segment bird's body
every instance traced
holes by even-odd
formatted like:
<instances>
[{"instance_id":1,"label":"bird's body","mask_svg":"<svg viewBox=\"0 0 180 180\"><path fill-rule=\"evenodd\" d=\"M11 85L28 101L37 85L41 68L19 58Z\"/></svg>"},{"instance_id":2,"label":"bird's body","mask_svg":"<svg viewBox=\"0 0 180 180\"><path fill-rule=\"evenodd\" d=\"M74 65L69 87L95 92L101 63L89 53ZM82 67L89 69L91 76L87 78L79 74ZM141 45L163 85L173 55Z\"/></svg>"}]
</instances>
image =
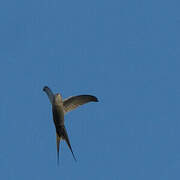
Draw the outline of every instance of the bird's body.
<instances>
[{"instance_id":1,"label":"bird's body","mask_svg":"<svg viewBox=\"0 0 180 180\"><path fill-rule=\"evenodd\" d=\"M58 163L59 161L59 147L60 141L61 139L65 140L69 147L75 160L77 160L76 159L72 150L68 136L64 123L64 114L78 107L79 106L92 101L96 102L98 101L96 97L89 95L83 95L71 97L63 101L62 98L63 97L59 94L55 94L55 96L50 89L46 85L43 89L47 94L52 105L53 118L56 130L56 135L57 149Z\"/></svg>"},{"instance_id":2,"label":"bird's body","mask_svg":"<svg viewBox=\"0 0 180 180\"><path fill-rule=\"evenodd\" d=\"M64 139L68 145L72 153L75 160L76 160L76 159L72 150L69 140L67 132L64 125L64 110L62 98L60 94L56 94L54 97L52 106L53 118L56 129L57 139L57 143L58 147L59 145L59 143L61 139ZM57 146L58 160L59 162L59 147L58 148Z\"/></svg>"},{"instance_id":3,"label":"bird's body","mask_svg":"<svg viewBox=\"0 0 180 180\"><path fill-rule=\"evenodd\" d=\"M52 109L54 122L56 127L59 126L64 126L64 110L63 105L62 98L60 94L56 94L54 97L53 103L52 105Z\"/></svg>"}]
</instances>

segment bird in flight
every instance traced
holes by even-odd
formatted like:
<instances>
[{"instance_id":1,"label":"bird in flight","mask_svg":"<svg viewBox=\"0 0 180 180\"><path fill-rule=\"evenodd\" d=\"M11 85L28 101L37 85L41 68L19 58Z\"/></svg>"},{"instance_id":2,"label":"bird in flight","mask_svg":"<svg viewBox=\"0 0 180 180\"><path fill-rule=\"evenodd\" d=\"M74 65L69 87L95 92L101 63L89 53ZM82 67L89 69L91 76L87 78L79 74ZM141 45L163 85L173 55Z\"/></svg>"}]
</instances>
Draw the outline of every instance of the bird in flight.
<instances>
[{"instance_id":1,"label":"bird in flight","mask_svg":"<svg viewBox=\"0 0 180 180\"><path fill-rule=\"evenodd\" d=\"M68 112L73 110L80 106L89 102L98 102L98 100L95 96L89 95L85 95L73 96L63 100L61 94L57 93L58 94L54 94L49 87L45 86L43 89L43 91L45 91L52 105L53 118L56 130L56 135L57 153L57 161L59 165L59 152L60 140L65 140L69 148L70 149L74 159L76 162L76 159L71 146L66 129L64 123L64 115Z\"/></svg>"}]
</instances>

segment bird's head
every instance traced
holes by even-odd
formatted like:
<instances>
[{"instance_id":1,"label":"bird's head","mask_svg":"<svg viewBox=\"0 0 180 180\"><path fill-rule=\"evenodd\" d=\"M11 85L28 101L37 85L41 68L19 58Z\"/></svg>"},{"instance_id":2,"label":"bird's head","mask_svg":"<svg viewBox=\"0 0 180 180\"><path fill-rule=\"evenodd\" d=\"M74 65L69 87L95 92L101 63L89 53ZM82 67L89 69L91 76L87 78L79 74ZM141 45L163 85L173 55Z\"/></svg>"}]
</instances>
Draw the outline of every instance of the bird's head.
<instances>
[{"instance_id":1,"label":"bird's head","mask_svg":"<svg viewBox=\"0 0 180 180\"><path fill-rule=\"evenodd\" d=\"M56 93L58 94L55 94L54 100L56 104L62 103L63 101L62 102L62 97L60 93Z\"/></svg>"}]
</instances>

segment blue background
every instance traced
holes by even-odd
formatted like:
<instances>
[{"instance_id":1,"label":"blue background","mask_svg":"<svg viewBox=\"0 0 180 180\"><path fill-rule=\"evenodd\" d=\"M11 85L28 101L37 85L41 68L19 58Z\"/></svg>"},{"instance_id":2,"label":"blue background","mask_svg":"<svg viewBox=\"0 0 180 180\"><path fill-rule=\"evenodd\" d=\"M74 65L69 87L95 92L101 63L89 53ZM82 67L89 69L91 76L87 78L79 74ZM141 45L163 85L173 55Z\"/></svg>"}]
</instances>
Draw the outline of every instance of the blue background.
<instances>
[{"instance_id":1,"label":"blue background","mask_svg":"<svg viewBox=\"0 0 180 180\"><path fill-rule=\"evenodd\" d=\"M35 179L39 180L60 179L66 180L73 179L83 179L90 180L94 179L152 180L180 180L180 174L180 44L180 1L154 0L149 1L135 0L107 0L101 1L93 0L89 1L83 0L33 0L29 1L19 0L0 0L0 85L1 89L0 98L0 179L11 180ZM55 92L60 92L64 98L74 95L85 94L91 94L97 96L101 102L88 104L66 115L66 125L72 147L79 162L75 163L64 140L61 145L59 167L57 166L55 129L52 118L51 106L46 95L41 89L47 84Z\"/></svg>"}]
</instances>

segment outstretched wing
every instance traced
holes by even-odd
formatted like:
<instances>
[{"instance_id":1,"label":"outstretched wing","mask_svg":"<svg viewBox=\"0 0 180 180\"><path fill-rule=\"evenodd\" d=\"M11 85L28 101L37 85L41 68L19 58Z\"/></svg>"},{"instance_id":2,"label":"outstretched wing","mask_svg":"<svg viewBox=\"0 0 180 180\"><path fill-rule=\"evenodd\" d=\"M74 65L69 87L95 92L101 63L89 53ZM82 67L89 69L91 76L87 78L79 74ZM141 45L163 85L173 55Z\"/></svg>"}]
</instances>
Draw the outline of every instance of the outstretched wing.
<instances>
[{"instance_id":1,"label":"outstretched wing","mask_svg":"<svg viewBox=\"0 0 180 180\"><path fill-rule=\"evenodd\" d=\"M89 95L80 95L78 96L73 96L68 98L63 101L64 111L64 113L66 113L76 108L81 105L85 104L89 102L98 102L98 100L95 96Z\"/></svg>"},{"instance_id":2,"label":"outstretched wing","mask_svg":"<svg viewBox=\"0 0 180 180\"><path fill-rule=\"evenodd\" d=\"M45 91L52 105L53 101L54 95L50 88L46 86L43 88L43 91Z\"/></svg>"}]
</instances>

